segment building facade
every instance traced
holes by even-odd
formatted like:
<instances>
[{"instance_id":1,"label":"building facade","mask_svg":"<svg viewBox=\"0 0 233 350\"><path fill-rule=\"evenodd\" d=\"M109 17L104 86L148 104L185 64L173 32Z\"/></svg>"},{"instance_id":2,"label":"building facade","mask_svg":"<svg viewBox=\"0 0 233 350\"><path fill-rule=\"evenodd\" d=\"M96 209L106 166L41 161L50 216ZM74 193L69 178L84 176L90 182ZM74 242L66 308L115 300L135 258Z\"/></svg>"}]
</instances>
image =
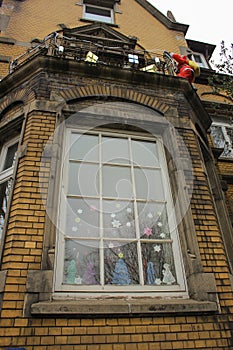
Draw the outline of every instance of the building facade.
<instances>
[{"instance_id":1,"label":"building facade","mask_svg":"<svg viewBox=\"0 0 233 350\"><path fill-rule=\"evenodd\" d=\"M1 4L0 105L0 217L1 251L0 292L1 313L0 344L2 349L48 350L53 349L81 350L174 349L233 349L232 309L233 305L232 266L233 262L232 217L233 186L232 181L232 106L224 95L214 95L207 79L214 73L208 63L215 46L185 38L188 26L177 22L170 12L165 16L145 0L84 0L70 4L60 1L55 2L3 0ZM201 73L192 85L188 80L176 76L176 64L164 51L188 54L201 66Z\"/></svg>"}]
</instances>

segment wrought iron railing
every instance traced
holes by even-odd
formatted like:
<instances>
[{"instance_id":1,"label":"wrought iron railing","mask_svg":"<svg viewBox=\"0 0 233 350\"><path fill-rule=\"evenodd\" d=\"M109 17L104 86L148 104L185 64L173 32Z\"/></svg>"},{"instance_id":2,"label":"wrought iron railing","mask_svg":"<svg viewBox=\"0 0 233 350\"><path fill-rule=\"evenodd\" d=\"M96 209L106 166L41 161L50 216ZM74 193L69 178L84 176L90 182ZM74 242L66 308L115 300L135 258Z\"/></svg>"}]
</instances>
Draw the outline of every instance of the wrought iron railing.
<instances>
[{"instance_id":1,"label":"wrought iron railing","mask_svg":"<svg viewBox=\"0 0 233 350\"><path fill-rule=\"evenodd\" d=\"M55 32L48 36L39 44L33 48L28 50L10 62L9 73L11 73L27 62L37 55L43 55L57 57L74 60L78 62L85 62L89 64L94 64L112 66L118 67L124 69L129 69L145 71L144 72L174 75L176 67L170 56L161 52L159 53L145 50L124 48L119 46L107 46L91 41L68 37L63 36Z\"/></svg>"}]
</instances>

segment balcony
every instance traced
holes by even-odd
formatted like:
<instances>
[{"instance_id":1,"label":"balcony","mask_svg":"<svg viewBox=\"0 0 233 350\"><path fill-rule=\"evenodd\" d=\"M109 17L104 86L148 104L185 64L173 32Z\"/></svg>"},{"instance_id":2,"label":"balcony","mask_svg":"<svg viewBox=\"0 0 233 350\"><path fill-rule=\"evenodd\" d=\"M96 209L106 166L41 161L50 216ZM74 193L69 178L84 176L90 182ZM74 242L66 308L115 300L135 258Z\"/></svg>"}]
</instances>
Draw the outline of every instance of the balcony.
<instances>
[{"instance_id":1,"label":"balcony","mask_svg":"<svg viewBox=\"0 0 233 350\"><path fill-rule=\"evenodd\" d=\"M112 46L101 44L96 42L63 36L57 33L52 33L39 44L33 48L28 50L10 62L9 73L13 72L36 56L41 55L60 58L60 59L73 60L77 62L85 62L92 65L100 65L116 67L123 69L127 69L167 75L175 75L176 65L169 55L162 53L150 52L152 51L134 49L120 46Z\"/></svg>"}]
</instances>

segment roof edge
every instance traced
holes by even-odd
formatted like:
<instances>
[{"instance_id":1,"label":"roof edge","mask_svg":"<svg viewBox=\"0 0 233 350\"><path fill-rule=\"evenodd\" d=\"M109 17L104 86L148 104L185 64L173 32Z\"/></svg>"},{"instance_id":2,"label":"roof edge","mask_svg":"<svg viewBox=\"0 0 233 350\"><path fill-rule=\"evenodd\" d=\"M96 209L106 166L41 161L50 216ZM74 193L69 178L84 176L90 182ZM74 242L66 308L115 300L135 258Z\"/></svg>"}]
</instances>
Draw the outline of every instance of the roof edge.
<instances>
[{"instance_id":1,"label":"roof edge","mask_svg":"<svg viewBox=\"0 0 233 350\"><path fill-rule=\"evenodd\" d=\"M184 33L184 35L186 34L189 27L189 25L180 23L178 22L174 22L172 21L161 12L152 5L146 0L134 0L138 3L152 15L157 19L169 29L171 30L175 30L180 31Z\"/></svg>"}]
</instances>

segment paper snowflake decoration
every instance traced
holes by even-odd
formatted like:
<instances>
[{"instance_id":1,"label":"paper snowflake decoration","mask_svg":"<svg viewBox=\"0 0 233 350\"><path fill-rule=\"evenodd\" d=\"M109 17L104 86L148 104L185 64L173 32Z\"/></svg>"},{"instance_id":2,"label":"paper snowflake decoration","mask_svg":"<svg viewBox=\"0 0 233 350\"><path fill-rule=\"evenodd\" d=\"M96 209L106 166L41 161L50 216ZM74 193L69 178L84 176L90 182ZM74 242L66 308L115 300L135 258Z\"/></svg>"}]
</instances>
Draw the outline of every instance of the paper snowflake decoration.
<instances>
[{"instance_id":1,"label":"paper snowflake decoration","mask_svg":"<svg viewBox=\"0 0 233 350\"><path fill-rule=\"evenodd\" d=\"M151 212L147 214L147 217L151 219L152 217L153 219L153 216Z\"/></svg>"},{"instance_id":2,"label":"paper snowflake decoration","mask_svg":"<svg viewBox=\"0 0 233 350\"><path fill-rule=\"evenodd\" d=\"M115 212L114 214L113 212L111 215L112 218L115 218L116 216Z\"/></svg>"},{"instance_id":3,"label":"paper snowflake decoration","mask_svg":"<svg viewBox=\"0 0 233 350\"><path fill-rule=\"evenodd\" d=\"M155 245L154 248L155 253L156 252L160 252L161 250L161 246L159 245Z\"/></svg>"},{"instance_id":4,"label":"paper snowflake decoration","mask_svg":"<svg viewBox=\"0 0 233 350\"><path fill-rule=\"evenodd\" d=\"M75 226L73 226L72 229L73 232L75 232L79 229Z\"/></svg>"},{"instance_id":5,"label":"paper snowflake decoration","mask_svg":"<svg viewBox=\"0 0 233 350\"><path fill-rule=\"evenodd\" d=\"M144 234L149 237L150 236L152 235L152 229L148 227L144 228Z\"/></svg>"},{"instance_id":6,"label":"paper snowflake decoration","mask_svg":"<svg viewBox=\"0 0 233 350\"><path fill-rule=\"evenodd\" d=\"M159 222L156 224L160 227L162 227L163 226L161 222Z\"/></svg>"},{"instance_id":7,"label":"paper snowflake decoration","mask_svg":"<svg viewBox=\"0 0 233 350\"><path fill-rule=\"evenodd\" d=\"M126 225L127 227L131 227L131 223L129 222L127 222Z\"/></svg>"},{"instance_id":8,"label":"paper snowflake decoration","mask_svg":"<svg viewBox=\"0 0 233 350\"><path fill-rule=\"evenodd\" d=\"M131 208L127 208L126 210L129 214L130 212L131 214L132 210Z\"/></svg>"},{"instance_id":9,"label":"paper snowflake decoration","mask_svg":"<svg viewBox=\"0 0 233 350\"><path fill-rule=\"evenodd\" d=\"M163 240L166 236L165 233L161 233L160 236Z\"/></svg>"},{"instance_id":10,"label":"paper snowflake decoration","mask_svg":"<svg viewBox=\"0 0 233 350\"><path fill-rule=\"evenodd\" d=\"M158 216L161 216L162 213L159 211L157 213Z\"/></svg>"},{"instance_id":11,"label":"paper snowflake decoration","mask_svg":"<svg viewBox=\"0 0 233 350\"><path fill-rule=\"evenodd\" d=\"M77 212L78 214L82 214L83 212L83 210L82 209L78 209Z\"/></svg>"},{"instance_id":12,"label":"paper snowflake decoration","mask_svg":"<svg viewBox=\"0 0 233 350\"><path fill-rule=\"evenodd\" d=\"M120 221L118 220L113 220L112 222L112 226L115 228L119 228L121 225Z\"/></svg>"},{"instance_id":13,"label":"paper snowflake decoration","mask_svg":"<svg viewBox=\"0 0 233 350\"><path fill-rule=\"evenodd\" d=\"M114 248L114 244L113 243L109 243L109 247L110 249Z\"/></svg>"}]
</instances>

